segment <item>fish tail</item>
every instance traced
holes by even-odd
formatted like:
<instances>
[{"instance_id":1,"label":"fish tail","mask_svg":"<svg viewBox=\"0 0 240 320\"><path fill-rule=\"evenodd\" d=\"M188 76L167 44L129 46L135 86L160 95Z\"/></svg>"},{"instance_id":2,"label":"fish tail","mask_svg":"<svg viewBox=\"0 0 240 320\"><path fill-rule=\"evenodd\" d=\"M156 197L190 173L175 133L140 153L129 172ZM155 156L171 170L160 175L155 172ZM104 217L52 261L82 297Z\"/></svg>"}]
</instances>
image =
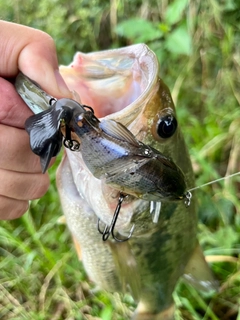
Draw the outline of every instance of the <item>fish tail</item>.
<instances>
[{"instance_id":1,"label":"fish tail","mask_svg":"<svg viewBox=\"0 0 240 320\"><path fill-rule=\"evenodd\" d=\"M138 311L139 308L138 307L132 318L132 320L173 320L175 319L174 315L175 311L175 307L174 304L169 307L169 308L162 311L158 313L145 312L140 310Z\"/></svg>"}]
</instances>

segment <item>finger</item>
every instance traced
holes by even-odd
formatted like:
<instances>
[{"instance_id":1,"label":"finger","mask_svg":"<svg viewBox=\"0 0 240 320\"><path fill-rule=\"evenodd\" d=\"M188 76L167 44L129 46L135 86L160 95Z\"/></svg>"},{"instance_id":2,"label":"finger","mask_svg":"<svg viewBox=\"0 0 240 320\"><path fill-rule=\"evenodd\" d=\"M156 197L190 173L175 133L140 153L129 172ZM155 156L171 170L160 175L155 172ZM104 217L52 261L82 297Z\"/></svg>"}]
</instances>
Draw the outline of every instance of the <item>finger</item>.
<instances>
[{"instance_id":1,"label":"finger","mask_svg":"<svg viewBox=\"0 0 240 320\"><path fill-rule=\"evenodd\" d=\"M29 201L23 200L18 200L6 197L0 195L0 220L10 220L15 219L20 217L28 210L29 206Z\"/></svg>"},{"instance_id":2,"label":"finger","mask_svg":"<svg viewBox=\"0 0 240 320\"><path fill-rule=\"evenodd\" d=\"M19 129L4 125L0 125L0 148L1 152L0 161L0 169L11 170L16 171L24 173L41 173L41 169L40 160L38 156L34 154L30 148L29 141L29 137L26 131L22 129Z\"/></svg>"},{"instance_id":3,"label":"finger","mask_svg":"<svg viewBox=\"0 0 240 320\"><path fill-rule=\"evenodd\" d=\"M37 173L35 174L29 174L6 170L0 169L0 182L1 180L0 189L0 195L7 197L12 198L19 200L31 200L41 198L46 192L49 186L49 179L48 174Z\"/></svg>"},{"instance_id":4,"label":"finger","mask_svg":"<svg viewBox=\"0 0 240 320\"><path fill-rule=\"evenodd\" d=\"M0 48L0 59L1 63L0 68L0 75L7 77L16 76L19 69L29 77L34 80L46 91L57 98L62 97L71 98L71 93L67 87L58 70L58 64L55 46L53 39L47 34L39 30L16 24L3 21L0 21L0 37L1 41Z\"/></svg>"}]
</instances>

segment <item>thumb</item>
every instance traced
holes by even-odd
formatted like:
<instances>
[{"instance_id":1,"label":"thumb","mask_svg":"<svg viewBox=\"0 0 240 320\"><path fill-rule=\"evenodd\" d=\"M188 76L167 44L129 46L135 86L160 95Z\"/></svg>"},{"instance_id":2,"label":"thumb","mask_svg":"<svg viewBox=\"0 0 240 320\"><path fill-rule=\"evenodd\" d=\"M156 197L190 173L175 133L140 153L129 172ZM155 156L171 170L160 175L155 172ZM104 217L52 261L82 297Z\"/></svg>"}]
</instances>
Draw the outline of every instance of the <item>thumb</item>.
<instances>
[{"instance_id":1,"label":"thumb","mask_svg":"<svg viewBox=\"0 0 240 320\"><path fill-rule=\"evenodd\" d=\"M19 70L20 70L30 78L35 81L47 92L51 95L58 98L63 97L70 98L71 94L59 72L57 56L54 41L50 36L42 31L21 25L16 24L3 21L0 21L0 37L1 41L0 46L0 76L7 77L11 77L16 76Z\"/></svg>"}]
</instances>

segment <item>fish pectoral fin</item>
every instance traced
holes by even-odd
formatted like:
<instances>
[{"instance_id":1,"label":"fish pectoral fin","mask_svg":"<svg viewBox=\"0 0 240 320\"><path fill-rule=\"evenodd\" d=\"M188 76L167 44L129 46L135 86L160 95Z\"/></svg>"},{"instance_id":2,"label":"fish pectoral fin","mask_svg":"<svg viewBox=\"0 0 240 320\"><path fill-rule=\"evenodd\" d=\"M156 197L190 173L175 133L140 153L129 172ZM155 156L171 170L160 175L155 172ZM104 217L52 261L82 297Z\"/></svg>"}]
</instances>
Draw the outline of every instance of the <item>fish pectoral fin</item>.
<instances>
[{"instance_id":1,"label":"fish pectoral fin","mask_svg":"<svg viewBox=\"0 0 240 320\"><path fill-rule=\"evenodd\" d=\"M140 145L138 141L130 131L123 125L119 122L109 119L107 120L102 120L99 125L100 128L107 134L114 138L122 141L127 142L137 147Z\"/></svg>"},{"instance_id":2,"label":"fish pectoral fin","mask_svg":"<svg viewBox=\"0 0 240 320\"><path fill-rule=\"evenodd\" d=\"M185 268L185 273L184 271L183 279L187 281L189 283L194 287L199 290L210 292L208 291L212 290L217 291L219 286L217 280L215 279L211 270L205 259L204 255L200 246L198 242L197 245L193 252L193 253L188 263Z\"/></svg>"},{"instance_id":3,"label":"fish pectoral fin","mask_svg":"<svg viewBox=\"0 0 240 320\"><path fill-rule=\"evenodd\" d=\"M139 300L141 291L141 285L140 272L139 274L137 263L133 254L130 247L129 242L113 242L109 241L108 244L110 246L112 254L115 264L118 276L123 287L122 289L124 293L128 287L132 295L133 295L134 299Z\"/></svg>"},{"instance_id":4,"label":"fish pectoral fin","mask_svg":"<svg viewBox=\"0 0 240 320\"><path fill-rule=\"evenodd\" d=\"M73 241L75 248L79 261L82 261L82 253L81 246L80 244L74 236L72 236Z\"/></svg>"}]
</instances>

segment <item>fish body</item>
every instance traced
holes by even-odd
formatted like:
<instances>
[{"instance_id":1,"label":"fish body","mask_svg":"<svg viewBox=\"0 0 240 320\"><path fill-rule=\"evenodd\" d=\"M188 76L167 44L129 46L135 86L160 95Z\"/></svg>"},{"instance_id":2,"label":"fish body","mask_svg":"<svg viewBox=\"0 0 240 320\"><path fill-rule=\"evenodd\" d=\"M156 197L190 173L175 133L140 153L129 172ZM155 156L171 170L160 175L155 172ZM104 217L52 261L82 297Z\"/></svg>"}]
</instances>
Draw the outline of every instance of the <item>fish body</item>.
<instances>
[{"instance_id":1,"label":"fish body","mask_svg":"<svg viewBox=\"0 0 240 320\"><path fill-rule=\"evenodd\" d=\"M101 155L98 175L95 178L89 165L85 165L90 161L83 158L88 154L90 158L93 151L85 150L79 153L73 153L67 150L57 175L57 183L62 205L70 231L81 247L83 263L90 277L97 285L106 290L122 292L130 290L138 304L134 319L173 319L173 305L172 294L178 280L183 274L197 246L197 216L194 198L188 209L182 201L175 201L171 198L163 201L158 222L154 224L151 214L151 199L144 200L133 195L124 201L116 225L119 234L127 237L131 224L135 225L134 233L127 242L120 243L110 240L103 242L101 236L95 231L98 217L105 225L110 225L119 195L119 189L108 185L102 175L106 169L102 172ZM180 168L184 175L184 189L194 186L194 177L190 160L185 142L179 127L167 130L162 134L160 126L161 120L169 117L176 119L175 109L169 90L158 76L158 62L153 52L145 45L136 45L125 48L88 54L78 53L70 67L60 67L61 74L70 88L77 91L83 104L91 105L102 122L112 120L120 123L127 128L137 140L155 150L163 157L169 159ZM177 177L176 184L183 185L179 174L167 174L163 184L170 184ZM117 173L124 176L124 163L120 161ZM206 270L206 282L212 282L211 274ZM162 170L164 176L164 171L160 166L155 172ZM157 168L157 159L152 167ZM113 165L113 172L118 167ZM204 261L203 255L199 258ZM203 262L204 268L208 266ZM194 273L193 267L190 272Z\"/></svg>"},{"instance_id":2,"label":"fish body","mask_svg":"<svg viewBox=\"0 0 240 320\"><path fill-rule=\"evenodd\" d=\"M179 278L185 274L194 282L201 281L202 285L209 289L214 282L197 241L197 219L195 199L191 200L191 205L187 208L181 199L188 188L194 186L194 177L188 152L180 128L177 124L175 108L169 90L158 76L158 62L153 52L146 45L140 44L124 48L87 54L78 53L69 67L61 67L60 71L70 89L77 91L81 99L82 104L91 106L99 120L91 124L86 131L85 113L77 117L71 125L80 140L80 152L73 152L67 148L57 173L57 186L68 227L74 238L81 248L81 259L90 278L101 288L113 292L130 292L138 305L133 318L139 320L174 319L174 307L172 294ZM120 237L127 237L132 225L136 225L129 241L118 242L111 238L104 242L96 227L98 220L101 228L110 225L122 191L128 195L123 201L115 227ZM153 220L152 210L162 200L160 216ZM144 177L155 189L152 193L148 184L145 192L145 183L139 177ZM121 127L126 128L127 137L119 134ZM139 164L139 158L139 153L144 165ZM122 176L124 184L118 183ZM201 265L202 272L196 272ZM117 126L119 130L115 130L112 126ZM93 145L88 140L94 140ZM144 150L149 150L143 156ZM132 179L136 173L137 179Z\"/></svg>"}]
</instances>

